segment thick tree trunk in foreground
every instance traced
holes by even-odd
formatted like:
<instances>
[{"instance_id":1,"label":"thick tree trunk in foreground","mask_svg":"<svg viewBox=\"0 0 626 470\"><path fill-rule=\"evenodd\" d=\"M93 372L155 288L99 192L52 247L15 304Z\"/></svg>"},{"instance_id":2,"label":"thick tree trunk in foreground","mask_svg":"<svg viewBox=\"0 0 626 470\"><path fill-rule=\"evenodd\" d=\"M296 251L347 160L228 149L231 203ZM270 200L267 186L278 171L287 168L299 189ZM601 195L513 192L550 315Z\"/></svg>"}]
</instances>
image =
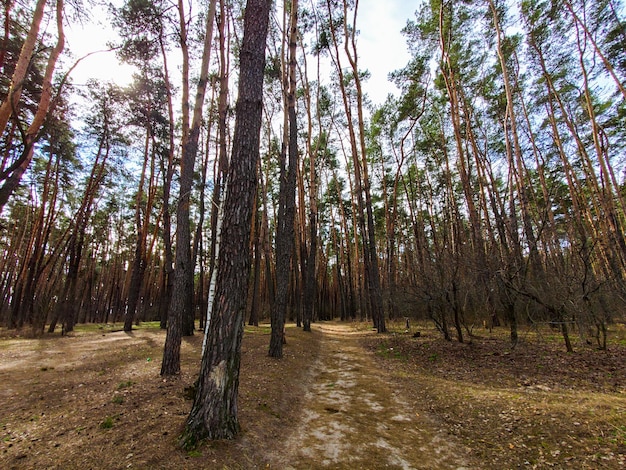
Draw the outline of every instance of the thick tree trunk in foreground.
<instances>
[{"instance_id":1,"label":"thick tree trunk in foreground","mask_svg":"<svg viewBox=\"0 0 626 470\"><path fill-rule=\"evenodd\" d=\"M232 156L228 174L217 279L216 296L210 322L206 348L203 354L196 397L180 442L183 447L191 448L204 438L215 439L234 438L239 430L237 414L237 400L241 351L241 343L250 269L249 242L252 214L257 184L256 171L259 156L260 130L262 116L263 76L265 65L265 49L271 0L248 0L244 20L244 36L241 50L240 73Z\"/></svg>"}]
</instances>

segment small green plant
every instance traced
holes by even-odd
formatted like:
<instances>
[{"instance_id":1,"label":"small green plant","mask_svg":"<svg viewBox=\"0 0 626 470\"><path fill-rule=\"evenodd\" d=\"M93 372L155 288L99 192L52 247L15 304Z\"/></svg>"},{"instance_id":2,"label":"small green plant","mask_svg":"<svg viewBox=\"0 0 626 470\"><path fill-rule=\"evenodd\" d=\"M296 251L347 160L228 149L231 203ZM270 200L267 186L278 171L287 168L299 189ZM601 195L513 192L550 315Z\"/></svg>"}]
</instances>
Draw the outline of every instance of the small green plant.
<instances>
[{"instance_id":1,"label":"small green plant","mask_svg":"<svg viewBox=\"0 0 626 470\"><path fill-rule=\"evenodd\" d=\"M432 353L428 358L428 359L430 362L434 362L438 360L438 354L436 353Z\"/></svg>"},{"instance_id":2,"label":"small green plant","mask_svg":"<svg viewBox=\"0 0 626 470\"><path fill-rule=\"evenodd\" d=\"M388 345L387 341L383 341L379 346L376 354L386 359L393 359L406 360L407 356L401 352L394 349L394 347Z\"/></svg>"},{"instance_id":3,"label":"small green plant","mask_svg":"<svg viewBox=\"0 0 626 470\"><path fill-rule=\"evenodd\" d=\"M133 385L133 382L129 380L124 382L119 383L117 388L119 390L130 387Z\"/></svg>"},{"instance_id":4,"label":"small green plant","mask_svg":"<svg viewBox=\"0 0 626 470\"><path fill-rule=\"evenodd\" d=\"M614 437L612 440L612 442L621 446L622 446L626 445L626 427L625 425L617 426L613 425L614 429Z\"/></svg>"},{"instance_id":5,"label":"small green plant","mask_svg":"<svg viewBox=\"0 0 626 470\"><path fill-rule=\"evenodd\" d=\"M107 416L100 424L100 428L103 429L111 429L113 426L113 417Z\"/></svg>"},{"instance_id":6,"label":"small green plant","mask_svg":"<svg viewBox=\"0 0 626 470\"><path fill-rule=\"evenodd\" d=\"M202 452L196 449L191 449L193 450L189 450L187 453L188 456L194 458L198 457L202 457Z\"/></svg>"},{"instance_id":7,"label":"small green plant","mask_svg":"<svg viewBox=\"0 0 626 470\"><path fill-rule=\"evenodd\" d=\"M124 397L121 395L114 395L114 396L111 401L115 404L122 404L124 401Z\"/></svg>"},{"instance_id":8,"label":"small green plant","mask_svg":"<svg viewBox=\"0 0 626 470\"><path fill-rule=\"evenodd\" d=\"M386 341L379 344L378 347L376 354L382 357L387 357L387 352L388 350L387 343Z\"/></svg>"}]
</instances>

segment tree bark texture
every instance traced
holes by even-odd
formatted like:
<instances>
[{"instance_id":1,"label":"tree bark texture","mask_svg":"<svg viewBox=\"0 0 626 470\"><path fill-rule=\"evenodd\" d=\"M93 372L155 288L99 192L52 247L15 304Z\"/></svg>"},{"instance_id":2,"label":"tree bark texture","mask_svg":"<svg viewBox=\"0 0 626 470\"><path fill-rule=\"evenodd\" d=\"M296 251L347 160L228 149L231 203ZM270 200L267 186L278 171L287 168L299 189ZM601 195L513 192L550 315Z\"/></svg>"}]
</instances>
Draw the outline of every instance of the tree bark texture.
<instances>
[{"instance_id":1,"label":"tree bark texture","mask_svg":"<svg viewBox=\"0 0 626 470\"><path fill-rule=\"evenodd\" d=\"M190 195L193 183L193 175L198 145L202 116L202 111L208 78L209 60L213 34L213 27L216 5L216 0L212 0L208 11L200 76L196 92L193 120L187 139L183 139L183 146L181 162L180 193L176 215L177 219L176 254L174 278L174 287L169 309L167 334L161 371L161 375L172 375L180 373L180 351L181 335L193 335L193 318L190 325L185 320L194 315L193 306L193 259L191 249L190 207Z\"/></svg>"},{"instance_id":2,"label":"tree bark texture","mask_svg":"<svg viewBox=\"0 0 626 470\"><path fill-rule=\"evenodd\" d=\"M244 19L244 32L240 62L240 75L232 155L228 173L218 270L216 299L210 324L207 345L202 358L197 393L180 442L184 448L194 447L200 439L232 439L238 434L237 400L241 351L241 343L250 269L249 244L253 208L257 184L256 171L259 155L260 131L262 116L263 81L265 63L265 49L271 0L247 0Z\"/></svg>"},{"instance_id":3,"label":"tree bark texture","mask_svg":"<svg viewBox=\"0 0 626 470\"><path fill-rule=\"evenodd\" d=\"M296 66L295 56L297 35L297 12L298 4L297 0L292 0L291 5L289 44L289 64L287 106L289 135L288 150L288 166L280 185L281 197L281 204L285 205L279 213L276 247L276 279L277 283L276 300L271 313L272 330L269 349L269 357L281 358L284 339L284 328L289 297L289 284L294 241L295 201L296 180L298 161L297 134L297 123L295 103L296 76L295 72Z\"/></svg>"}]
</instances>

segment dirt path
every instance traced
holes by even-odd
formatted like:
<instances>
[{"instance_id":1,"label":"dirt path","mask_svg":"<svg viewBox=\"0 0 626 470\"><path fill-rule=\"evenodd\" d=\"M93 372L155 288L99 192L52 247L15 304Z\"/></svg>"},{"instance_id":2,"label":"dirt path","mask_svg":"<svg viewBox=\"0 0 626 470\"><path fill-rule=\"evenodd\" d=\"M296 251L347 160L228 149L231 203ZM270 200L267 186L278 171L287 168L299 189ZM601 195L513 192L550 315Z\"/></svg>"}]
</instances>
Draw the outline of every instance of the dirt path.
<instances>
[{"instance_id":1,"label":"dirt path","mask_svg":"<svg viewBox=\"0 0 626 470\"><path fill-rule=\"evenodd\" d=\"M321 336L320 354L312 368L312 378L304 399L302 417L285 446L271 467L293 469L309 468L358 469L386 468L419 469L445 468L462 469L468 467L463 446L422 410L415 409L390 385L385 372L377 367L371 353L365 350L359 343L359 336L368 333L354 331L352 325L332 323L312 326Z\"/></svg>"}]
</instances>

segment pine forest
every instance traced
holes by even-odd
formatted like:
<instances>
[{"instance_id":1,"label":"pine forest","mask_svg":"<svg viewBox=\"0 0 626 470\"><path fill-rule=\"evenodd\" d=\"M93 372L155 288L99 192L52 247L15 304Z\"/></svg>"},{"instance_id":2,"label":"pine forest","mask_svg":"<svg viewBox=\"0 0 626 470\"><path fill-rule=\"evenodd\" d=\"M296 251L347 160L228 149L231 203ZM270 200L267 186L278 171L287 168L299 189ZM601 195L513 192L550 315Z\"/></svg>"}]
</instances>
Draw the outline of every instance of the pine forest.
<instances>
[{"instance_id":1,"label":"pine forest","mask_svg":"<svg viewBox=\"0 0 626 470\"><path fill-rule=\"evenodd\" d=\"M242 433L237 390L245 375L246 335L261 331L257 355L279 370L296 346L327 325L357 325L370 333L365 340L380 360L413 356L420 341L430 338L442 348L429 356L431 362L458 347L470 348L495 331L501 332L507 356L544 335L553 336L554 356L592 353L594 367L626 344L626 12L622 0L417 0L411 3L402 33L409 59L401 68L386 71L390 87L386 99L376 103L367 92L371 72L361 64L368 51L359 41L365 31L381 37L391 32L361 22L365 0L121 0L111 3L88 0L5 0L0 59L0 337L71 338L92 326L112 325L129 334L147 324L162 332L156 382L168 383L185 373L187 339L199 342L187 389L194 404L183 411L174 441L192 457L205 439L234 439ZM97 21L113 36L106 49L80 57L71 50L72 27ZM75 78L75 70L105 53L133 72L126 82ZM617 440L610 460L577 468L617 468L626 461L625 403L620 401L609 431ZM422 468L468 468L442 460ZM392 468L417 468L401 459L389 457ZM328 458L321 466L289 468L347 468ZM345 409L330 404L319 413L340 415ZM482 468L509 468L515 461L504 461ZM551 449L558 468L568 468ZM624 379L623 363L613 372ZM535 469L550 466L539 459Z\"/></svg>"}]
</instances>

